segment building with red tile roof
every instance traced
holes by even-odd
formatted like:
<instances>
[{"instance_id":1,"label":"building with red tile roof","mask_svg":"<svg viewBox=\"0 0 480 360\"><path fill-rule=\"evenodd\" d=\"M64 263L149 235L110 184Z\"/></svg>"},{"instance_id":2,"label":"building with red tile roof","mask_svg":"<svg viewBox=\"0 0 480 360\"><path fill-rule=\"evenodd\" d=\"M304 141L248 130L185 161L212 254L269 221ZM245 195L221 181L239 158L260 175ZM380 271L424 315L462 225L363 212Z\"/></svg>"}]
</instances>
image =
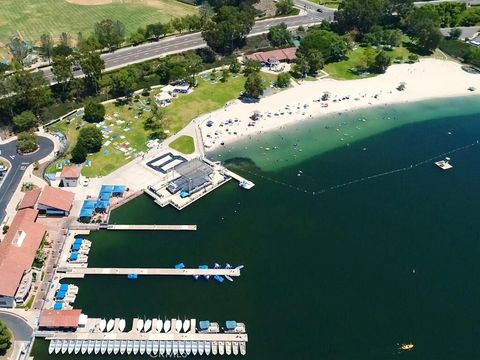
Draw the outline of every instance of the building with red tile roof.
<instances>
[{"instance_id":1,"label":"building with red tile roof","mask_svg":"<svg viewBox=\"0 0 480 360\"><path fill-rule=\"evenodd\" d=\"M60 186L69 187L76 187L81 176L81 168L74 166L65 166L62 171L60 177Z\"/></svg>"},{"instance_id":2,"label":"building with red tile roof","mask_svg":"<svg viewBox=\"0 0 480 360\"><path fill-rule=\"evenodd\" d=\"M34 260L37 251L42 241L46 234L46 230L44 226L35 222L38 214L37 210L27 208L18 211L4 239L0 244L0 307L13 307L16 303L22 303L28 296L31 285L31 275L30 270Z\"/></svg>"},{"instance_id":3,"label":"building with red tile roof","mask_svg":"<svg viewBox=\"0 0 480 360\"><path fill-rule=\"evenodd\" d=\"M256 60L266 64L272 65L279 62L289 62L294 60L297 58L296 53L296 47L290 47L292 48L278 49L269 51L253 53L245 56L248 59L252 60Z\"/></svg>"},{"instance_id":4,"label":"building with red tile roof","mask_svg":"<svg viewBox=\"0 0 480 360\"><path fill-rule=\"evenodd\" d=\"M41 189L40 188L36 188L29 191L26 191L22 200L18 206L17 209L18 210L29 208L30 208L34 209L37 203L39 197L41 193Z\"/></svg>"},{"instance_id":5,"label":"building with red tile roof","mask_svg":"<svg viewBox=\"0 0 480 360\"><path fill-rule=\"evenodd\" d=\"M81 314L81 309L73 309L71 310L43 310L40 315L39 324L39 329L44 330L74 330L78 327Z\"/></svg>"},{"instance_id":6,"label":"building with red tile roof","mask_svg":"<svg viewBox=\"0 0 480 360\"><path fill-rule=\"evenodd\" d=\"M71 192L49 186L45 186L38 200L37 204L37 208L41 213L45 213L47 215L51 215L68 216L73 204L74 194Z\"/></svg>"}]
</instances>

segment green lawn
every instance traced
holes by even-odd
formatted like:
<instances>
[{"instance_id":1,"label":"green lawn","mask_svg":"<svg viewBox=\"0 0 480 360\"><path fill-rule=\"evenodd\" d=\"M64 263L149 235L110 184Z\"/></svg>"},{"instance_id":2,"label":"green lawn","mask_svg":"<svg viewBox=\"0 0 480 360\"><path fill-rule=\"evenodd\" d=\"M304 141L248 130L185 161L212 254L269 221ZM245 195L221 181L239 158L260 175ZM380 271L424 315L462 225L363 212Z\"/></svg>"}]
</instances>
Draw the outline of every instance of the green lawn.
<instances>
[{"instance_id":1,"label":"green lawn","mask_svg":"<svg viewBox=\"0 0 480 360\"><path fill-rule=\"evenodd\" d=\"M137 104L146 100L143 96L135 97L132 106L111 104L106 105L106 119L102 125L108 133L104 139L104 144L98 153L90 154L87 159L91 161L91 167L83 167L82 174L88 177L101 176L106 175L129 162L139 153L147 150L147 142L151 134L143 129L143 122L151 113L137 109ZM183 128L194 118L201 114L216 110L224 106L227 102L238 98L244 86L245 76L230 77L225 83L218 81L214 82L198 77L198 85L191 94L178 96L166 109L166 120L164 124L164 130L172 136ZM52 125L50 131L60 131L66 135L69 141L69 151L75 145L80 127L86 123L81 116L73 115L67 119ZM268 85L276 79L275 75L261 73ZM69 158L69 154L64 158L60 159L49 167L48 172L55 173L57 163ZM188 147L184 139L178 145L188 153ZM151 97L156 94L152 90ZM110 144L104 145L108 140Z\"/></svg>"},{"instance_id":2,"label":"green lawn","mask_svg":"<svg viewBox=\"0 0 480 360\"><path fill-rule=\"evenodd\" d=\"M365 67L365 60L364 53L367 48L361 47L357 47L357 48L347 53L347 59L337 62L327 64L323 69L333 78L339 80L349 80L377 76L378 74L369 73L371 74L360 74L356 73L351 69ZM385 51L392 58L392 63L397 62L405 62L411 53L406 47L400 46L391 51ZM396 61L394 60L401 57L403 60Z\"/></svg>"},{"instance_id":3,"label":"green lawn","mask_svg":"<svg viewBox=\"0 0 480 360\"><path fill-rule=\"evenodd\" d=\"M195 151L195 147L193 138L190 136L188 136L183 135L171 143L170 144L169 146L174 149L184 154L191 154Z\"/></svg>"},{"instance_id":4,"label":"green lawn","mask_svg":"<svg viewBox=\"0 0 480 360\"><path fill-rule=\"evenodd\" d=\"M86 34L93 32L94 23L106 19L119 20L125 24L127 33L135 31L138 27L157 22L166 22L173 17L196 13L194 7L175 0L151 0L147 2L142 0L132 0L122 3L114 0L112 4L91 6L79 5L69 3L64 0L2 0L0 14L0 42L7 42L12 33L17 31L27 40L33 42L37 41L42 33L50 33L56 38L63 32L68 32L74 39L80 31Z\"/></svg>"},{"instance_id":5,"label":"green lawn","mask_svg":"<svg viewBox=\"0 0 480 360\"><path fill-rule=\"evenodd\" d=\"M312 0L312 2L320 4L333 9L338 9L339 6L342 0Z\"/></svg>"}]
</instances>

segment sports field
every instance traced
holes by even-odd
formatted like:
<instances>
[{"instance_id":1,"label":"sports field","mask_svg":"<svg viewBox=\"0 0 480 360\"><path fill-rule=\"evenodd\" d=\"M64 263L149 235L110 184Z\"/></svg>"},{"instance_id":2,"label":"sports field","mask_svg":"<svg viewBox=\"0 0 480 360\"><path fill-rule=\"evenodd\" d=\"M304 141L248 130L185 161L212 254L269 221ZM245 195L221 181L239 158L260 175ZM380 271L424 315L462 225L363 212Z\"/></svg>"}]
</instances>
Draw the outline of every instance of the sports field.
<instances>
[{"instance_id":1,"label":"sports field","mask_svg":"<svg viewBox=\"0 0 480 360\"><path fill-rule=\"evenodd\" d=\"M139 27L147 24L159 22L166 22L171 18L195 13L195 7L173 0L48 0L0 0L0 42L7 43L11 34L17 31L27 40L33 42L37 41L42 33L50 33L56 39L62 32L66 32L75 39L80 31L85 35L92 32L95 23L105 19L118 20L125 24L128 34L134 31Z\"/></svg>"}]
</instances>

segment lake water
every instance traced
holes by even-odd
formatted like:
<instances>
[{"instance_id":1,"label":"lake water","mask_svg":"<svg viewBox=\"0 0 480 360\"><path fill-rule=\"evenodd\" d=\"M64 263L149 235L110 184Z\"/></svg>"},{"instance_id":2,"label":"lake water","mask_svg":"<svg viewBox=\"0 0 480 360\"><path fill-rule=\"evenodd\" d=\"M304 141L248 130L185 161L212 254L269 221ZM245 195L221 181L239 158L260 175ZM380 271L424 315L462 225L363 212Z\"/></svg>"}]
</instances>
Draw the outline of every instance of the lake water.
<instances>
[{"instance_id":1,"label":"lake water","mask_svg":"<svg viewBox=\"0 0 480 360\"><path fill-rule=\"evenodd\" d=\"M478 218L480 167L480 101L471 97L370 109L293 127L212 154L213 159L231 160L228 165L257 184L251 191L240 190L235 182L231 182L182 211L159 207L147 196L140 197L115 211L110 219L112 223L198 224L197 232L99 232L90 234L93 244L89 264L93 267L171 267L180 262L192 267L216 262L245 265L241 277L230 283L170 277L141 277L134 281L121 277L92 276L74 282L81 287L75 305L91 317L171 317L206 319L222 323L231 319L246 323L249 337L246 358L251 359L393 359L400 356L415 359L474 359L480 357L480 260L480 229ZM453 169L445 172L434 166L432 158L449 152ZM36 359L49 359L46 341L36 341L33 354ZM399 353L398 343L415 343L413 352ZM82 356L59 356L73 359Z\"/></svg>"}]
</instances>

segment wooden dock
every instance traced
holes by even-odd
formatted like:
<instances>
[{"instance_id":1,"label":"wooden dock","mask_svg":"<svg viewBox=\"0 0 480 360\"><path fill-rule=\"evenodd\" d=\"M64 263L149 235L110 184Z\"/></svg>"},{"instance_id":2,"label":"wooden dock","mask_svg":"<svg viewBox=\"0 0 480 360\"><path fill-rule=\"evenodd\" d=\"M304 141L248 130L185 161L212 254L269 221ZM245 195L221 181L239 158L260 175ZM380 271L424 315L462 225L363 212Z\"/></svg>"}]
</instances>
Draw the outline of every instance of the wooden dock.
<instances>
[{"instance_id":1,"label":"wooden dock","mask_svg":"<svg viewBox=\"0 0 480 360\"><path fill-rule=\"evenodd\" d=\"M156 276L192 276L199 275L197 276L208 275L213 276L217 275L224 276L236 277L240 276L240 268L226 269L209 269L187 268L180 269L172 268L90 268L74 268L67 272L60 275L64 278L82 278L86 275L122 275L126 276L129 274Z\"/></svg>"},{"instance_id":2,"label":"wooden dock","mask_svg":"<svg viewBox=\"0 0 480 360\"><path fill-rule=\"evenodd\" d=\"M197 231L197 225L118 225L110 224L106 226L106 230L131 230L135 231L135 230L158 231Z\"/></svg>"}]
</instances>

